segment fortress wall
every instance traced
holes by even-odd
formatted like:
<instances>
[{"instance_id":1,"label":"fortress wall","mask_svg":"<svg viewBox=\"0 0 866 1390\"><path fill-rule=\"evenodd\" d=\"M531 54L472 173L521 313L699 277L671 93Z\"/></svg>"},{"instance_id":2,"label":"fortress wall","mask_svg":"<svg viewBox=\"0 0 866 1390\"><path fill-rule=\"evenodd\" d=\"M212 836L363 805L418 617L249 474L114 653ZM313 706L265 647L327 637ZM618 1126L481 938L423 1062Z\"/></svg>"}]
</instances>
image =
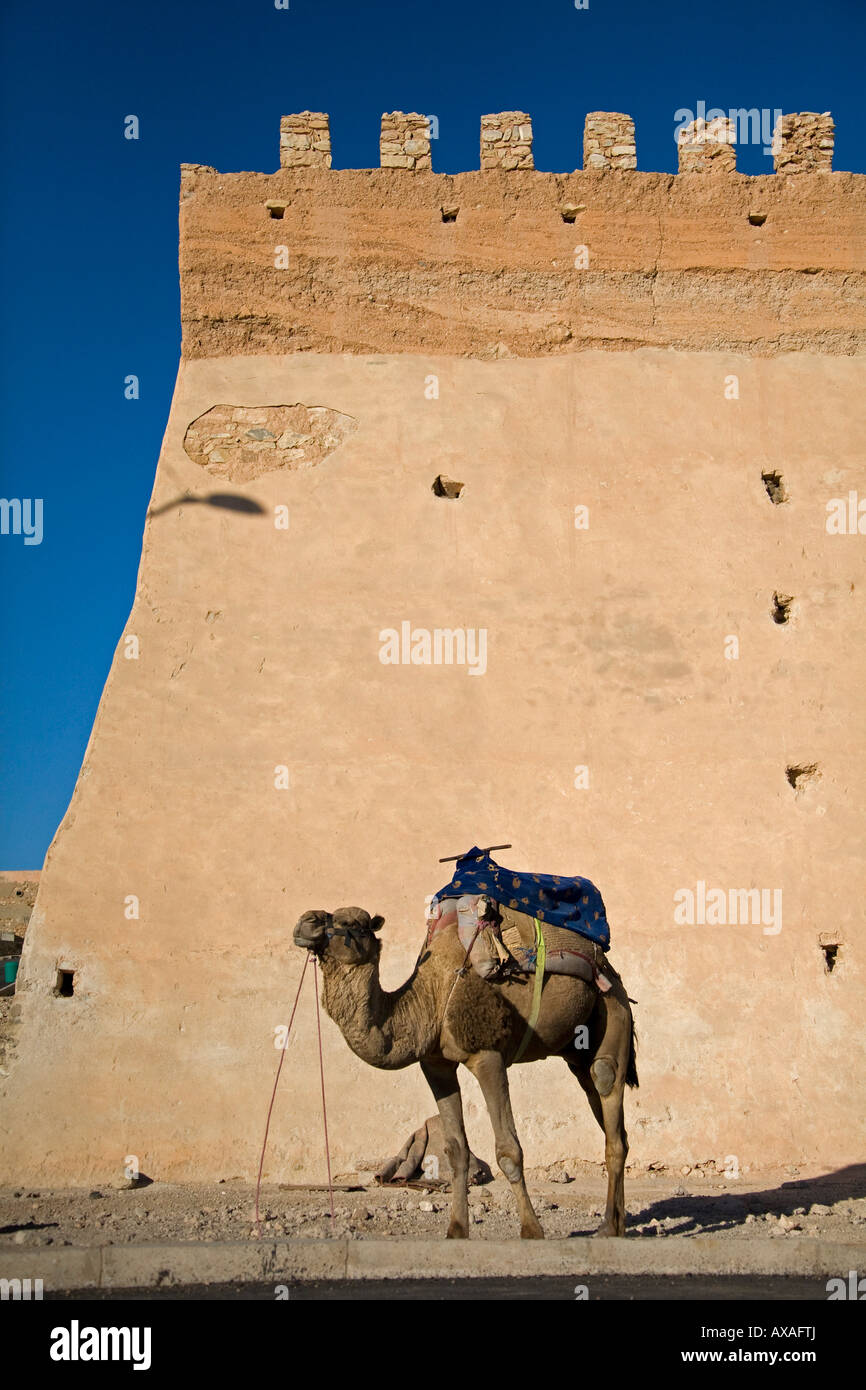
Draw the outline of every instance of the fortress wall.
<instances>
[{"instance_id":1,"label":"fortress wall","mask_svg":"<svg viewBox=\"0 0 866 1390\"><path fill-rule=\"evenodd\" d=\"M184 354L187 358L292 351L445 353L489 360L509 356L557 356L596 347L611 351L648 346L767 355L788 351L850 352L863 350L866 315L866 177L842 173L761 176L611 172L558 175L522 170L444 175L397 170L339 171L284 169L274 174L220 174L194 166L183 172L181 212L181 275ZM445 222L442 207L457 215Z\"/></svg>"},{"instance_id":2,"label":"fortress wall","mask_svg":"<svg viewBox=\"0 0 866 1390\"><path fill-rule=\"evenodd\" d=\"M409 973L423 935L424 898L448 875L436 861L476 843L512 842L503 863L593 878L606 900L616 963L638 1003L640 1090L627 1103L634 1162L842 1165L863 1155L863 926L858 894L864 773L862 701L863 547L856 500L864 495L861 312L852 299L862 273L862 180L848 174L782 176L465 174L285 169L271 176L186 170L181 217L184 351L147 520L135 604L120 638L72 802L47 857L25 945L0 1079L0 1172L8 1181L108 1183L134 1154L143 1172L165 1181L254 1176L276 1062L273 1029L286 1022L305 957L290 942L303 909L354 903L385 914L383 982L393 988ZM326 1020L325 1060L335 1173L387 1155L433 1106L418 1073L380 1074L360 1063ZM514 1069L513 1098L529 1166L575 1156L601 1160L601 1140L582 1094L559 1062ZM306 995L281 1084L264 1175L274 1181L323 1176L314 1010ZM558 208L583 203L596 221L585 240L605 262L596 309L576 298L573 337L541 349L543 325L566 317L558 294L572 279L535 280L556 237L576 238ZM383 632L410 629L486 632L484 673L459 665L382 664ZM676 905L703 886L721 891L766 890L773 919L678 922ZM764 326L744 349L708 347L726 303L694 292L701 278L737 276L743 289L740 317ZM646 321L664 343L643 346L622 276L681 276L679 315L658 308ZM474 1082L466 1078L469 1142L488 1157L493 1148ZM288 291L265 258L276 232L302 266ZM585 347L618 314L628 352ZM538 293L535 308L487 293L511 277ZM749 268L750 210L766 211L760 268ZM431 483L442 473L465 484L458 500L435 496ZM855 530L827 530L833 498ZM75 976L72 998L54 993L59 968ZM432 268L434 292L414 298L419 276ZM455 225L440 220L445 198L460 206ZM782 318L799 350L779 351ZM701 352L672 345L673 326ZM220 433L222 461L204 462Z\"/></svg>"}]
</instances>

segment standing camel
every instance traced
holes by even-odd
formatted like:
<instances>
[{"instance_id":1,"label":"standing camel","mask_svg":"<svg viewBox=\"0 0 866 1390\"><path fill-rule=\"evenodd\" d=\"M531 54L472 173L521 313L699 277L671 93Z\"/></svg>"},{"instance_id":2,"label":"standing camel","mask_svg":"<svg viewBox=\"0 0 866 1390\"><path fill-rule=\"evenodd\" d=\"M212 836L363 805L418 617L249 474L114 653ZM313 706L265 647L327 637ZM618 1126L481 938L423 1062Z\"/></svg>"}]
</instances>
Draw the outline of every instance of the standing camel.
<instances>
[{"instance_id":1,"label":"standing camel","mask_svg":"<svg viewBox=\"0 0 866 1390\"><path fill-rule=\"evenodd\" d=\"M432 1091L440 1113L453 1180L449 1238L467 1238L469 1225L467 1172L469 1155L457 1071L462 1062L478 1080L492 1123L497 1161L515 1194L522 1238L543 1238L544 1233L529 1198L523 1174L523 1155L510 1104L507 1069L521 1050L521 1063L561 1056L586 1093L595 1118L604 1132L608 1184L605 1216L598 1235L625 1235L624 1169L628 1146L623 1116L624 1086L637 1086L634 1032L628 997L619 977L606 959L603 967L613 986L605 995L583 979L562 975L545 975L540 1013L530 1038L526 1040L534 983L532 978L487 981L466 965L466 953L453 926L439 933L423 951L410 978L394 992L383 991L379 981L380 929L384 920L354 906L333 912L314 910L303 913L294 930L295 944L315 954L322 968L324 1007L358 1057L378 1069L397 1070L418 1062ZM547 933L551 950L574 941L574 933L551 927ZM586 1025L589 1047L574 1046L580 1025Z\"/></svg>"}]
</instances>

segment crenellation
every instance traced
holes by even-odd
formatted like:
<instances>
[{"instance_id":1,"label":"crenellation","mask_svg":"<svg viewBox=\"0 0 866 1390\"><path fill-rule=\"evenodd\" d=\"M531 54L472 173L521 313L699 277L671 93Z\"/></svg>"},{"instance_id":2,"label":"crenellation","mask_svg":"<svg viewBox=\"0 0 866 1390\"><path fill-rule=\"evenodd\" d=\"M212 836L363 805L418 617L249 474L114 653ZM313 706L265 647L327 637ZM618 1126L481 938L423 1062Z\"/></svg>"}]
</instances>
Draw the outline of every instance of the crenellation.
<instances>
[{"instance_id":1,"label":"crenellation","mask_svg":"<svg viewBox=\"0 0 866 1390\"><path fill-rule=\"evenodd\" d=\"M534 168L532 149L532 128L530 115L515 111L484 115L481 119L480 148L480 170L498 169L509 170Z\"/></svg>"},{"instance_id":2,"label":"crenellation","mask_svg":"<svg viewBox=\"0 0 866 1390\"><path fill-rule=\"evenodd\" d=\"M280 127L280 164L282 168L314 167L330 169L332 161L329 122L329 117L326 113L304 112L282 116Z\"/></svg>"},{"instance_id":3,"label":"crenellation","mask_svg":"<svg viewBox=\"0 0 866 1390\"><path fill-rule=\"evenodd\" d=\"M678 173L736 173L736 131L734 123L727 117L718 117L709 121L699 118L678 130Z\"/></svg>"},{"instance_id":4,"label":"crenellation","mask_svg":"<svg viewBox=\"0 0 866 1390\"><path fill-rule=\"evenodd\" d=\"M830 112L819 113L803 112L783 115L777 123L773 138L774 171L781 174L824 172L832 172L835 126Z\"/></svg>"},{"instance_id":5,"label":"crenellation","mask_svg":"<svg viewBox=\"0 0 866 1390\"><path fill-rule=\"evenodd\" d=\"M432 171L432 162L429 118L425 115L417 113L392 112L382 114L380 137L380 168L403 168L414 171Z\"/></svg>"},{"instance_id":6,"label":"crenellation","mask_svg":"<svg viewBox=\"0 0 866 1390\"><path fill-rule=\"evenodd\" d=\"M835 126L830 113L803 112L781 116L773 135L774 170L781 173L832 172ZM736 174L736 127L732 117L720 116L708 121L700 117L677 131L678 173ZM532 121L528 114L519 110L482 115L480 126L480 170L534 170ZM633 119L624 113L595 111L586 114L583 139L583 171L637 170L635 128ZM418 112L382 113L380 135L380 168L432 173L431 122L435 119ZM332 168L329 117L327 113L303 111L280 118L280 168ZM196 174L206 166L182 165L185 191L189 192Z\"/></svg>"},{"instance_id":7,"label":"crenellation","mask_svg":"<svg viewBox=\"0 0 866 1390\"><path fill-rule=\"evenodd\" d=\"M634 121L624 113L592 112L586 115L583 144L583 165L585 170L637 169Z\"/></svg>"}]
</instances>

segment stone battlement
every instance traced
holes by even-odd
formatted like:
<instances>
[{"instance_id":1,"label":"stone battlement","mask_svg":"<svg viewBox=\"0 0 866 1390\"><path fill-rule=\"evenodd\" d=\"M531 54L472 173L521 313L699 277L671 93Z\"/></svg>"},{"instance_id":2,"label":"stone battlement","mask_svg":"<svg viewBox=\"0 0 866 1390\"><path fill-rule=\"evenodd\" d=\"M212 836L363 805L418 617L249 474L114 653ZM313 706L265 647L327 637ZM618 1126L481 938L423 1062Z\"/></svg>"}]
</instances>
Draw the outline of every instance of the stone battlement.
<instances>
[{"instance_id":1,"label":"stone battlement","mask_svg":"<svg viewBox=\"0 0 866 1390\"><path fill-rule=\"evenodd\" d=\"M830 112L783 114L775 125L772 144L775 171L784 173L831 172L835 129ZM699 118L677 133L680 173L729 172L736 169L737 121L723 115L710 120ZM510 171L534 169L531 118L527 113L514 111L482 115L480 130L480 169ZM586 114L583 139L583 169L592 172L638 169L634 121L624 113L592 112ZM380 167L415 172L432 171L433 118L417 113L392 112L381 115ZM327 113L306 111L282 117L280 129L280 164L282 168L331 167L330 123ZM739 112L748 130L751 112Z\"/></svg>"},{"instance_id":2,"label":"stone battlement","mask_svg":"<svg viewBox=\"0 0 866 1390\"><path fill-rule=\"evenodd\" d=\"M333 169L329 115L306 111L281 118L279 170L273 173L220 173L206 165L181 165L180 255L184 357L305 351L446 353L486 358L547 355L596 348L620 350L647 346L773 354L787 351L856 352L866 347L866 176L832 171L834 125L829 112L782 115L772 136L776 173L748 177L736 169L736 143L751 112L707 113L677 128L678 174L639 171L634 123L625 112L590 112L584 121L583 168L559 175L534 169L532 117L521 110L481 116L479 170L444 175L433 170L436 118L416 112L381 115L380 169Z\"/></svg>"}]
</instances>

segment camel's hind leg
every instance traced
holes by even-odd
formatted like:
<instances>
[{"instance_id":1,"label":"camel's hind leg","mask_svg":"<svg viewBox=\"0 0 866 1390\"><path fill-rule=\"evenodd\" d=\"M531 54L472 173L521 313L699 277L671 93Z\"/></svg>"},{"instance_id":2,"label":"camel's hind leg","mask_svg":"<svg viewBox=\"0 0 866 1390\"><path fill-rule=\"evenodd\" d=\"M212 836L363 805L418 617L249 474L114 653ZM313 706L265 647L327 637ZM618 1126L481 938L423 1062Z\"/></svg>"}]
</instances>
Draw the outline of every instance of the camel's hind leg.
<instances>
[{"instance_id":1,"label":"camel's hind leg","mask_svg":"<svg viewBox=\"0 0 866 1390\"><path fill-rule=\"evenodd\" d=\"M615 989L599 999L592 1029L594 1040L602 1033L591 1053L593 1062L565 1059L586 1093L594 1115L605 1136L605 1158L608 1175L608 1186L605 1216L597 1235L625 1235L626 1221L624 1190L624 1174L629 1142L624 1122L624 1092L627 1081L636 1084L632 1043L632 1019L625 994L618 980Z\"/></svg>"},{"instance_id":2,"label":"camel's hind leg","mask_svg":"<svg viewBox=\"0 0 866 1390\"><path fill-rule=\"evenodd\" d=\"M496 1157L500 1168L510 1183L516 1199L520 1221L521 1238L544 1239L544 1232L532 1206L526 1187L523 1171L523 1153L517 1134L511 1107L506 1066L499 1052L485 1051L474 1054L465 1064L479 1082L489 1113L495 1137Z\"/></svg>"},{"instance_id":3,"label":"camel's hind leg","mask_svg":"<svg viewBox=\"0 0 866 1390\"><path fill-rule=\"evenodd\" d=\"M568 1061L569 1068L577 1078L586 1093L594 1115L605 1136L605 1158L608 1176L607 1200L604 1219L597 1232L598 1235L625 1235L625 1221L624 1176L628 1145L627 1134L624 1123L624 1107L623 1103L624 1079L617 1078L611 1091L606 1096L600 1096L589 1070L584 1064L576 1064Z\"/></svg>"},{"instance_id":4,"label":"camel's hind leg","mask_svg":"<svg viewBox=\"0 0 866 1390\"><path fill-rule=\"evenodd\" d=\"M461 1094L457 1078L457 1063L443 1062L436 1064L421 1060L421 1068L436 1101L445 1137L445 1149L452 1175L452 1206L447 1238L468 1238L469 1215L468 1210L468 1171L469 1149L464 1126Z\"/></svg>"}]
</instances>

